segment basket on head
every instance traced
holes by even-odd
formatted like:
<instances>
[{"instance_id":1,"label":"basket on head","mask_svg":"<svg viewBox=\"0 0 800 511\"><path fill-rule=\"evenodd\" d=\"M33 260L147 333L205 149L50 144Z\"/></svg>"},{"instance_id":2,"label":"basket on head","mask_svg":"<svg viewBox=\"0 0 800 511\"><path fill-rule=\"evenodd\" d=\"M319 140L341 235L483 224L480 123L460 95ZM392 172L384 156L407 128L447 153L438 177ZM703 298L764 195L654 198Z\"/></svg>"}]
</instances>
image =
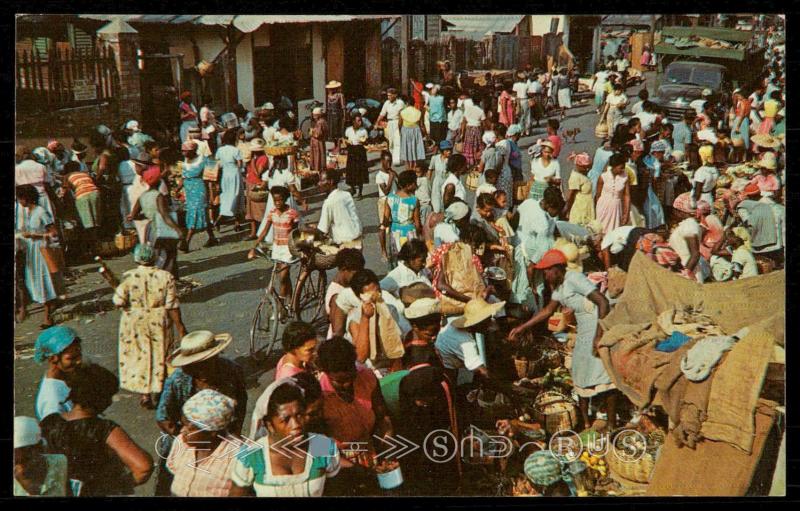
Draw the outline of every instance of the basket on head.
<instances>
[{"instance_id":1,"label":"basket on head","mask_svg":"<svg viewBox=\"0 0 800 511\"><path fill-rule=\"evenodd\" d=\"M297 150L297 146L291 145L287 146L266 146L265 153L270 156L286 156L294 154Z\"/></svg>"}]
</instances>

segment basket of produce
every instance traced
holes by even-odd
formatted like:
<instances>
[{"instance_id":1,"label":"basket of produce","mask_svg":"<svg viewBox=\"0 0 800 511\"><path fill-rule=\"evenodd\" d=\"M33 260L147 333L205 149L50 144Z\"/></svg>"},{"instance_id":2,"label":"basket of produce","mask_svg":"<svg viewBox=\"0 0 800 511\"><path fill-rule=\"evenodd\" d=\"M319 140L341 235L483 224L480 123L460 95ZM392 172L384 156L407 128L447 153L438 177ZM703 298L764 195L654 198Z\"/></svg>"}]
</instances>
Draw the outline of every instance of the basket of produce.
<instances>
[{"instance_id":1,"label":"basket of produce","mask_svg":"<svg viewBox=\"0 0 800 511\"><path fill-rule=\"evenodd\" d=\"M114 243L117 249L121 252L126 252L134 248L138 240L138 236L136 230L124 230L123 232L116 234L114 239Z\"/></svg>"},{"instance_id":2,"label":"basket of produce","mask_svg":"<svg viewBox=\"0 0 800 511\"><path fill-rule=\"evenodd\" d=\"M551 435L564 430L572 429L577 422L577 418L576 407L570 398L560 392L551 390L543 392L536 398L533 408L533 417L535 421L545 425L545 430Z\"/></svg>"},{"instance_id":3,"label":"basket of produce","mask_svg":"<svg viewBox=\"0 0 800 511\"><path fill-rule=\"evenodd\" d=\"M666 439L663 431L657 430L643 436L632 433L625 434L622 430L610 435L614 442L613 447L605 457L609 471L623 479L639 483L649 483L660 449Z\"/></svg>"},{"instance_id":4,"label":"basket of produce","mask_svg":"<svg viewBox=\"0 0 800 511\"><path fill-rule=\"evenodd\" d=\"M297 146L292 144L286 145L270 145L266 146L265 151L267 155L275 157L276 156L286 156L294 154L297 150Z\"/></svg>"}]
</instances>

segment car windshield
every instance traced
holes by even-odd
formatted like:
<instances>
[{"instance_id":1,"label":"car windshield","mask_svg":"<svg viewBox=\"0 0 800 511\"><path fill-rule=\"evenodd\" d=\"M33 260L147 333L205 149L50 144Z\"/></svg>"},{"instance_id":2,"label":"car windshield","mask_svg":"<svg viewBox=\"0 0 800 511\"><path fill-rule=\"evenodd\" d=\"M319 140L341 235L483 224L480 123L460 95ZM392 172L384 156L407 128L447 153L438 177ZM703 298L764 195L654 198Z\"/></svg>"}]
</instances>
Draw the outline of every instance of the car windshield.
<instances>
[{"instance_id":1,"label":"car windshield","mask_svg":"<svg viewBox=\"0 0 800 511\"><path fill-rule=\"evenodd\" d=\"M682 84L693 84L714 89L720 85L722 78L720 69L716 68L700 66L696 67L690 66L670 66L667 72L666 78L669 83Z\"/></svg>"}]
</instances>

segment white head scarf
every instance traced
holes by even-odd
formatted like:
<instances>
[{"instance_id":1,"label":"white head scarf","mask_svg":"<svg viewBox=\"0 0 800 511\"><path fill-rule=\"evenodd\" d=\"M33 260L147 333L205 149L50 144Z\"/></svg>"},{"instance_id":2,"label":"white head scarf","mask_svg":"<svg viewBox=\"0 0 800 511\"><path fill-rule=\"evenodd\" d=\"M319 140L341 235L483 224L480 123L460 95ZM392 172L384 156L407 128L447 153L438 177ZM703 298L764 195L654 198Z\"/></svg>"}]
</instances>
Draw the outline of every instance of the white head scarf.
<instances>
[{"instance_id":1,"label":"white head scarf","mask_svg":"<svg viewBox=\"0 0 800 511\"><path fill-rule=\"evenodd\" d=\"M288 384L298 387L303 394L303 389L297 382L297 380L291 377L285 377L270 384L258 399L252 412L250 434L250 439L255 441L267 435L267 430L265 426L261 424L261 420L267 413L269 405L269 401L274 391L283 384Z\"/></svg>"}]
</instances>

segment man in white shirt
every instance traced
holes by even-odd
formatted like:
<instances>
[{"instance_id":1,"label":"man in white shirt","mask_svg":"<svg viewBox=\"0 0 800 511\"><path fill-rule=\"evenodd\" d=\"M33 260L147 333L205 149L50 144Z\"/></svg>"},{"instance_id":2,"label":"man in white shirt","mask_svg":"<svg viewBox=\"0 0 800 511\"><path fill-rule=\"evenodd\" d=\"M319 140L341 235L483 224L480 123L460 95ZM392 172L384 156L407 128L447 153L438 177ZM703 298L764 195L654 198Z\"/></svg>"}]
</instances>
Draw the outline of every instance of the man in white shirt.
<instances>
[{"instance_id":1,"label":"man in white shirt","mask_svg":"<svg viewBox=\"0 0 800 511\"><path fill-rule=\"evenodd\" d=\"M447 119L448 127L447 140L453 144L455 144L459 136L463 117L463 109L458 107L458 101L455 97L448 100L448 108Z\"/></svg>"},{"instance_id":2,"label":"man in white shirt","mask_svg":"<svg viewBox=\"0 0 800 511\"><path fill-rule=\"evenodd\" d=\"M712 91L706 87L701 94L701 98L694 100L689 103L689 107L693 108L698 116L704 114L706 105L712 94Z\"/></svg>"},{"instance_id":3,"label":"man in white shirt","mask_svg":"<svg viewBox=\"0 0 800 511\"><path fill-rule=\"evenodd\" d=\"M438 334L435 344L435 349L439 354L445 370L456 382L456 373L461 367L484 379L489 379L489 374L486 365L485 349L477 336L489 330L493 317L503 309L505 302L489 303L483 298L474 298L465 305L463 316L452 317L448 320L448 324Z\"/></svg>"},{"instance_id":4,"label":"man in white shirt","mask_svg":"<svg viewBox=\"0 0 800 511\"><path fill-rule=\"evenodd\" d=\"M317 229L321 232L329 235L336 245L359 246L362 234L362 226L352 197L349 192L337 189L341 176L338 170L326 170L322 188L329 193L323 204Z\"/></svg>"},{"instance_id":5,"label":"man in white shirt","mask_svg":"<svg viewBox=\"0 0 800 511\"><path fill-rule=\"evenodd\" d=\"M376 124L380 124L385 120L387 124L385 135L388 141L389 149L393 157L393 165L398 165L401 163L400 154L400 113L406 106L402 100L398 99L397 91L394 87L387 90L387 100L383 106Z\"/></svg>"},{"instance_id":6,"label":"man in white shirt","mask_svg":"<svg viewBox=\"0 0 800 511\"><path fill-rule=\"evenodd\" d=\"M519 73L517 81L513 84L512 89L516 94L517 110L519 113L519 119L518 124L522 125L523 132L528 131L530 127L531 121L530 109L527 96L528 90L528 84L522 73Z\"/></svg>"}]
</instances>

